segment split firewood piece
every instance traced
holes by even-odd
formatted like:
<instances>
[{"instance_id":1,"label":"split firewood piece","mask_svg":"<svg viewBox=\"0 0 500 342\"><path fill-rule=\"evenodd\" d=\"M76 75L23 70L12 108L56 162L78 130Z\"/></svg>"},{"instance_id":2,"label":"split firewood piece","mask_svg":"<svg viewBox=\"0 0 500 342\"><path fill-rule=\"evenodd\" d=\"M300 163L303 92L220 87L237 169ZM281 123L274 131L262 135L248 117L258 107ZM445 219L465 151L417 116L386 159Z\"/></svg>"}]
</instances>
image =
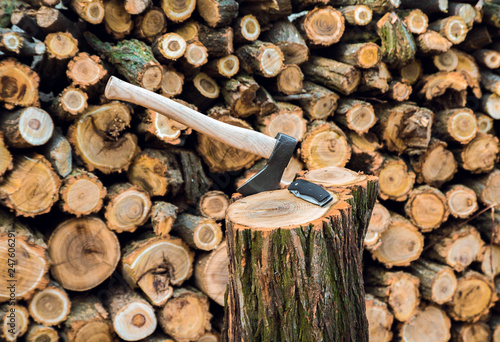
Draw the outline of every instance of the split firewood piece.
<instances>
[{"instance_id":1,"label":"split firewood piece","mask_svg":"<svg viewBox=\"0 0 500 342\"><path fill-rule=\"evenodd\" d=\"M159 201L153 204L151 211L151 224L154 232L157 236L164 237L168 237L174 223L177 217L178 207L170 203Z\"/></svg>"},{"instance_id":2,"label":"split firewood piece","mask_svg":"<svg viewBox=\"0 0 500 342\"><path fill-rule=\"evenodd\" d=\"M221 225L214 220L210 218L192 215L183 213L178 216L172 228L172 232L177 236L181 237L190 247L207 251L214 250L220 243L222 239L222 234Z\"/></svg>"},{"instance_id":3,"label":"split firewood piece","mask_svg":"<svg viewBox=\"0 0 500 342\"><path fill-rule=\"evenodd\" d=\"M51 116L45 111L36 107L29 107L10 112L3 112L0 121L0 128L3 133L4 139L7 145L17 148L31 148L29 147L44 145L52 137L54 126Z\"/></svg>"},{"instance_id":4,"label":"split firewood piece","mask_svg":"<svg viewBox=\"0 0 500 342\"><path fill-rule=\"evenodd\" d=\"M362 135L352 131L347 132L350 143L352 147L352 156L349 164L352 169L359 171L363 171L369 174L373 174L382 167L384 160L383 155L378 150L383 146L379 142L377 135L371 132L366 133Z\"/></svg>"},{"instance_id":5,"label":"split firewood piece","mask_svg":"<svg viewBox=\"0 0 500 342\"><path fill-rule=\"evenodd\" d=\"M1 36L0 45L0 51L4 52L6 55L17 56L39 56L44 54L46 50L45 44L42 42L35 42L32 37L27 34L23 32L19 32L6 29L0 29Z\"/></svg>"},{"instance_id":6,"label":"split firewood piece","mask_svg":"<svg viewBox=\"0 0 500 342\"><path fill-rule=\"evenodd\" d=\"M492 341L492 332L489 325L484 322L477 322L475 323L454 323L452 327L452 335L453 341L469 342L476 341ZM497 340L493 340L493 341L497 342Z\"/></svg>"},{"instance_id":7,"label":"split firewood piece","mask_svg":"<svg viewBox=\"0 0 500 342\"><path fill-rule=\"evenodd\" d=\"M233 25L234 37L234 41L238 43L245 43L257 40L261 32L260 24L257 18L251 14L246 15L236 19Z\"/></svg>"},{"instance_id":8,"label":"split firewood piece","mask_svg":"<svg viewBox=\"0 0 500 342\"><path fill-rule=\"evenodd\" d=\"M329 3L335 6L345 6L360 5L364 5L370 8L374 12L378 14L383 14L387 12L395 9L400 6L400 0L377 0L373 1L369 0L334 0Z\"/></svg>"},{"instance_id":9,"label":"split firewood piece","mask_svg":"<svg viewBox=\"0 0 500 342\"><path fill-rule=\"evenodd\" d=\"M177 288L174 292L172 297L158 313L158 320L164 332L176 340L185 341L190 341L197 340L207 331L211 330L210 320L213 316L209 311L209 300L204 294L191 288Z\"/></svg>"},{"instance_id":10,"label":"split firewood piece","mask_svg":"<svg viewBox=\"0 0 500 342\"><path fill-rule=\"evenodd\" d=\"M30 154L28 155L19 155L15 156L13 169L5 178L0 187L0 192L3 204L16 212L16 215L21 215L27 217L32 217L49 212L54 203L59 199L59 190L61 182L58 176L53 170L49 162L42 155L36 154Z\"/></svg>"},{"instance_id":11,"label":"split firewood piece","mask_svg":"<svg viewBox=\"0 0 500 342\"><path fill-rule=\"evenodd\" d=\"M477 63L487 67L487 68L492 69L496 69L500 67L500 51L486 49L482 49L474 52L473 54Z\"/></svg>"},{"instance_id":12,"label":"split firewood piece","mask_svg":"<svg viewBox=\"0 0 500 342\"><path fill-rule=\"evenodd\" d=\"M219 78L230 78L237 74L239 70L239 59L234 55L228 55L223 57L211 60L208 63L203 70L208 75L212 77Z\"/></svg>"},{"instance_id":13,"label":"split firewood piece","mask_svg":"<svg viewBox=\"0 0 500 342\"><path fill-rule=\"evenodd\" d=\"M462 73L466 80L468 85L472 90L476 98L481 98L482 93L479 81L480 79L480 73L479 68L473 57L461 51L456 49L452 49L458 57L458 65L455 71Z\"/></svg>"},{"instance_id":14,"label":"split firewood piece","mask_svg":"<svg viewBox=\"0 0 500 342\"><path fill-rule=\"evenodd\" d=\"M106 189L97 176L83 169L74 169L69 175L64 178L63 183L60 189L61 205L61 209L66 212L77 216L78 217L87 215L98 212L102 208L103 200L107 193Z\"/></svg>"},{"instance_id":15,"label":"split firewood piece","mask_svg":"<svg viewBox=\"0 0 500 342\"><path fill-rule=\"evenodd\" d=\"M288 95L301 93L303 89L303 80L304 76L299 66L294 64L288 64L283 67L281 72L277 75L276 80L276 87L278 91L284 94Z\"/></svg>"},{"instance_id":16,"label":"split firewood piece","mask_svg":"<svg viewBox=\"0 0 500 342\"><path fill-rule=\"evenodd\" d=\"M16 106L27 107L39 105L39 97L38 92L39 80L39 76L26 65L22 64L11 58L9 58L0 62L0 77L3 81L0 85L0 100L4 102L4 106L8 109L12 109Z\"/></svg>"},{"instance_id":17,"label":"split firewood piece","mask_svg":"<svg viewBox=\"0 0 500 342\"><path fill-rule=\"evenodd\" d=\"M418 8L413 9L405 10L399 10L396 12L398 16L406 25L408 29L411 33L418 34L422 34L426 32L428 27L428 16Z\"/></svg>"},{"instance_id":18,"label":"split firewood piece","mask_svg":"<svg viewBox=\"0 0 500 342\"><path fill-rule=\"evenodd\" d=\"M446 182L451 180L457 171L458 165L451 151L447 149L446 150L447 144L441 141L432 139L429 148L422 153L414 160L412 160L412 165L413 169L418 175L417 181L421 183L424 182L430 186L439 187Z\"/></svg>"},{"instance_id":19,"label":"split firewood piece","mask_svg":"<svg viewBox=\"0 0 500 342\"><path fill-rule=\"evenodd\" d=\"M38 323L47 326L57 325L66 320L71 308L71 302L65 290L58 284L52 281L51 281L46 288L35 293L31 299L28 307L31 317Z\"/></svg>"},{"instance_id":20,"label":"split firewood piece","mask_svg":"<svg viewBox=\"0 0 500 342\"><path fill-rule=\"evenodd\" d=\"M446 221L449 215L446 198L444 194L436 188L425 185L413 189L410 193L408 200L405 205L405 212L415 226L419 227L422 232L428 232L438 228Z\"/></svg>"},{"instance_id":21,"label":"split firewood piece","mask_svg":"<svg viewBox=\"0 0 500 342\"><path fill-rule=\"evenodd\" d=\"M488 174L477 176L473 178L465 179L463 183L474 190L477 196L482 203L488 206L493 205L500 203L500 170L495 169Z\"/></svg>"},{"instance_id":22,"label":"split firewood piece","mask_svg":"<svg viewBox=\"0 0 500 342\"><path fill-rule=\"evenodd\" d=\"M152 50L154 54L157 58L166 62L170 61L174 61L180 58L185 55L187 44L185 39L178 34L173 32L169 32L157 37L154 41L152 45ZM165 82L165 80L162 81Z\"/></svg>"},{"instance_id":23,"label":"split firewood piece","mask_svg":"<svg viewBox=\"0 0 500 342\"><path fill-rule=\"evenodd\" d=\"M433 128L434 133L438 136L450 142L458 142L462 144L467 144L475 138L478 130L477 120L472 110L468 108L458 108L456 109L449 109L435 113Z\"/></svg>"},{"instance_id":24,"label":"split firewood piece","mask_svg":"<svg viewBox=\"0 0 500 342\"><path fill-rule=\"evenodd\" d=\"M271 43L268 43L258 40L242 46L236 50L236 54L240 60L240 67L248 73L254 73L268 78L277 76L283 67L284 56L279 47Z\"/></svg>"},{"instance_id":25,"label":"split firewood piece","mask_svg":"<svg viewBox=\"0 0 500 342\"><path fill-rule=\"evenodd\" d=\"M66 337L69 342L82 342L86 341L93 342L112 342L116 340L112 324L109 318L109 314L104 308L98 298L91 294L72 296L72 306L70 314L67 320L63 324L63 331Z\"/></svg>"},{"instance_id":26,"label":"split firewood piece","mask_svg":"<svg viewBox=\"0 0 500 342\"><path fill-rule=\"evenodd\" d=\"M363 69L368 69L376 66L380 62L382 55L381 51L379 46L374 43L367 43L341 44L340 46L336 46L333 52L332 57L341 62Z\"/></svg>"},{"instance_id":27,"label":"split firewood piece","mask_svg":"<svg viewBox=\"0 0 500 342\"><path fill-rule=\"evenodd\" d=\"M134 24L131 14L126 10L126 4L132 1L125 2L125 5L122 1L114 0L108 0L104 2L104 11L105 11L103 20L105 25L106 32L112 36L116 40L122 39L132 31Z\"/></svg>"},{"instance_id":28,"label":"split firewood piece","mask_svg":"<svg viewBox=\"0 0 500 342\"><path fill-rule=\"evenodd\" d=\"M214 190L215 191L210 191L205 194L200 198L198 207L201 214L206 217L210 218L214 220L219 221L224 219L226 210L229 205L229 198L222 191Z\"/></svg>"},{"instance_id":29,"label":"split firewood piece","mask_svg":"<svg viewBox=\"0 0 500 342\"><path fill-rule=\"evenodd\" d=\"M139 16L135 20L135 28L133 34L136 38L141 39L151 42L156 37L165 33L167 29L167 19L165 13L161 8L157 7L152 7L144 12Z\"/></svg>"},{"instance_id":30,"label":"split firewood piece","mask_svg":"<svg viewBox=\"0 0 500 342\"><path fill-rule=\"evenodd\" d=\"M455 50L449 50L443 53L439 54L433 56L433 62L435 67L440 71L453 71L457 68L458 64L458 57L454 51Z\"/></svg>"},{"instance_id":31,"label":"split firewood piece","mask_svg":"<svg viewBox=\"0 0 500 342\"><path fill-rule=\"evenodd\" d=\"M236 18L238 14L239 4L234 0L197 0L196 4L198 12L200 15L210 27L222 27L227 26L231 24L232 20Z\"/></svg>"},{"instance_id":32,"label":"split firewood piece","mask_svg":"<svg viewBox=\"0 0 500 342\"><path fill-rule=\"evenodd\" d=\"M494 303L498 299L495 291L494 284L482 274L473 271L469 271L459 278L456 292L451 303L450 304L448 312L453 319L459 321L464 321L474 323L489 312Z\"/></svg>"},{"instance_id":33,"label":"split firewood piece","mask_svg":"<svg viewBox=\"0 0 500 342\"><path fill-rule=\"evenodd\" d=\"M335 93L328 89L308 81L303 81L303 88L310 97L299 100L299 102L304 111L313 119L323 120L332 115L337 108L337 103L339 96Z\"/></svg>"},{"instance_id":34,"label":"split firewood piece","mask_svg":"<svg viewBox=\"0 0 500 342\"><path fill-rule=\"evenodd\" d=\"M450 301L451 301L455 293L457 286L457 279L453 271L450 267L421 258L411 263L410 268L412 274L419 278L420 282L420 292L423 298L427 300L441 305Z\"/></svg>"},{"instance_id":35,"label":"split firewood piece","mask_svg":"<svg viewBox=\"0 0 500 342\"><path fill-rule=\"evenodd\" d=\"M75 291L85 291L91 289L100 284L114 272L120 258L120 247L116 235L108 229L104 221L96 217L87 216L82 218L75 218L64 221L52 232L48 242L48 253L52 262L51 273L54 279L65 289ZM76 307L72 304L72 310Z\"/></svg>"},{"instance_id":36,"label":"split firewood piece","mask_svg":"<svg viewBox=\"0 0 500 342\"><path fill-rule=\"evenodd\" d=\"M500 150L499 139L494 135L478 133L474 139L455 153L455 157L461 167L473 173L483 173L490 172L494 167L497 156Z\"/></svg>"},{"instance_id":37,"label":"split firewood piece","mask_svg":"<svg viewBox=\"0 0 500 342\"><path fill-rule=\"evenodd\" d=\"M233 171L250 168L259 157L253 154L239 150L230 146L201 134L197 135L198 141L196 148L198 153L203 159L208 166L211 172L220 173L222 172ZM235 118L228 114L224 114L213 117L225 123L249 129L253 129L247 122L237 118Z\"/></svg>"},{"instance_id":38,"label":"split firewood piece","mask_svg":"<svg viewBox=\"0 0 500 342\"><path fill-rule=\"evenodd\" d=\"M74 148L76 153L83 161L88 171L92 171L96 169L107 174L114 172L120 172L127 169L134 157L138 153L137 137L133 134L129 133L121 134L121 131L130 124L131 116L131 108L127 105L118 101L114 101L100 106L91 106L87 109L82 117L71 126L68 132L69 141Z\"/></svg>"},{"instance_id":39,"label":"split firewood piece","mask_svg":"<svg viewBox=\"0 0 500 342\"><path fill-rule=\"evenodd\" d=\"M387 303L376 298L370 294L366 294L365 297L366 314L369 325L369 341L378 342L390 342L392 339L393 333L392 335L391 329L394 317L387 307Z\"/></svg>"},{"instance_id":40,"label":"split firewood piece","mask_svg":"<svg viewBox=\"0 0 500 342\"><path fill-rule=\"evenodd\" d=\"M140 115L141 121L137 127L138 132L146 135L146 140L155 139L155 138L163 142L173 145L179 145L183 140L183 136L191 134L192 130L186 126L176 121L172 120L167 117L149 109L147 109ZM181 100L173 99L178 102Z\"/></svg>"},{"instance_id":41,"label":"split firewood piece","mask_svg":"<svg viewBox=\"0 0 500 342\"><path fill-rule=\"evenodd\" d=\"M401 322L407 321L417 310L420 302L419 283L419 279L409 273L403 272L390 272L380 268L368 268L365 276L366 292L387 302L393 313L395 318Z\"/></svg>"},{"instance_id":42,"label":"split firewood piece","mask_svg":"<svg viewBox=\"0 0 500 342\"><path fill-rule=\"evenodd\" d=\"M123 40L119 42L114 46L109 43L100 41L97 37L89 32L85 32L85 37L90 46L98 52L102 58L107 58L128 81L152 91L156 90L160 87L162 79L162 67L155 59L150 47L144 43L135 39L127 40ZM130 54L134 54L134 59L130 59Z\"/></svg>"},{"instance_id":43,"label":"split firewood piece","mask_svg":"<svg viewBox=\"0 0 500 342\"><path fill-rule=\"evenodd\" d=\"M404 322L400 328L399 334L402 340L407 342L428 341L445 342L450 340L451 335L450 331L451 325L450 317L438 306L430 305L423 308L419 308L413 317L411 317L408 321Z\"/></svg>"},{"instance_id":44,"label":"split firewood piece","mask_svg":"<svg viewBox=\"0 0 500 342\"><path fill-rule=\"evenodd\" d=\"M380 239L380 235L389 227L390 221L390 214L388 210L381 204L377 202L374 206L370 220L368 225L366 234L364 240L364 247L370 250L376 249L381 243Z\"/></svg>"},{"instance_id":45,"label":"split firewood piece","mask_svg":"<svg viewBox=\"0 0 500 342\"><path fill-rule=\"evenodd\" d=\"M161 7L166 15L168 19L169 19L175 23L184 21L190 18L196 6L196 0L185 0L181 1L167 0L160 0Z\"/></svg>"},{"instance_id":46,"label":"split firewood piece","mask_svg":"<svg viewBox=\"0 0 500 342\"><path fill-rule=\"evenodd\" d=\"M156 306L163 306L169 299L172 295L174 290L172 285L179 286L192 275L194 254L181 239L150 236L146 236L145 238L134 241L125 246L122 252L122 257L120 269L127 283L133 288L140 287L151 303Z\"/></svg>"},{"instance_id":47,"label":"split firewood piece","mask_svg":"<svg viewBox=\"0 0 500 342\"><path fill-rule=\"evenodd\" d=\"M349 95L357 89L361 79L361 72L353 66L330 59L314 56L309 59L309 61L303 65L303 71L309 81L316 82L330 89L338 91L345 95Z\"/></svg>"},{"instance_id":48,"label":"split firewood piece","mask_svg":"<svg viewBox=\"0 0 500 342\"><path fill-rule=\"evenodd\" d=\"M267 116L258 117L257 125L258 129L265 134L272 137L276 137L277 134L281 132L294 138L299 142L302 140L306 131L306 121L303 117L302 109L298 106L288 103L278 102L278 112Z\"/></svg>"},{"instance_id":49,"label":"split firewood piece","mask_svg":"<svg viewBox=\"0 0 500 342\"><path fill-rule=\"evenodd\" d=\"M65 121L74 121L80 117L80 114L82 114L88 106L87 99L88 101L88 96L86 92L79 88L72 86L68 86L55 98L51 108L54 116L60 120Z\"/></svg>"},{"instance_id":50,"label":"split firewood piece","mask_svg":"<svg viewBox=\"0 0 500 342\"><path fill-rule=\"evenodd\" d=\"M127 341L136 341L140 339L145 338L153 333L157 326L157 321L153 307L136 292L127 288L123 288L109 296L105 303L110 315L114 330L119 337Z\"/></svg>"},{"instance_id":51,"label":"split firewood piece","mask_svg":"<svg viewBox=\"0 0 500 342\"><path fill-rule=\"evenodd\" d=\"M98 92L102 87L109 76L108 72L100 58L95 55L90 55L85 52L80 52L68 63L68 67L66 72L69 80L75 85L83 89L88 93L92 94Z\"/></svg>"},{"instance_id":52,"label":"split firewood piece","mask_svg":"<svg viewBox=\"0 0 500 342\"><path fill-rule=\"evenodd\" d=\"M340 101L336 113L335 118L341 125L361 134L367 133L370 128L374 126L377 120L373 107L370 103L352 98L345 98Z\"/></svg>"},{"instance_id":53,"label":"split firewood piece","mask_svg":"<svg viewBox=\"0 0 500 342\"><path fill-rule=\"evenodd\" d=\"M102 22L104 18L105 14L105 8L102 0L71 0L69 4L70 8L72 8L74 12L76 12L80 18L87 22L91 24L98 24Z\"/></svg>"},{"instance_id":54,"label":"split firewood piece","mask_svg":"<svg viewBox=\"0 0 500 342\"><path fill-rule=\"evenodd\" d=\"M207 48L208 53L210 57L221 57L226 56L234 52L233 43L233 37L234 35L232 27L227 27L216 29L210 28L204 25L200 25L198 38L201 43Z\"/></svg>"},{"instance_id":55,"label":"split firewood piece","mask_svg":"<svg viewBox=\"0 0 500 342\"><path fill-rule=\"evenodd\" d=\"M496 87L495 93L491 94L485 94L482 99L481 104L483 111L485 112L495 120L499 120L500 118L500 81L497 81L496 85L495 83L495 89ZM487 82L487 80L484 81Z\"/></svg>"},{"instance_id":56,"label":"split firewood piece","mask_svg":"<svg viewBox=\"0 0 500 342\"><path fill-rule=\"evenodd\" d=\"M372 257L382 263L387 267L398 266L408 266L412 261L417 260L422 252L424 243L424 237L417 227L413 226L410 221L396 214L391 214L390 223L388 228L380 234L380 244L377 249L371 251Z\"/></svg>"},{"instance_id":57,"label":"split firewood piece","mask_svg":"<svg viewBox=\"0 0 500 342\"><path fill-rule=\"evenodd\" d=\"M124 6L126 11L131 14L134 15L140 14L142 13L152 5L152 0L125 0Z\"/></svg>"},{"instance_id":58,"label":"split firewood piece","mask_svg":"<svg viewBox=\"0 0 500 342\"><path fill-rule=\"evenodd\" d=\"M105 210L105 216L108 228L119 233L126 231L127 232L133 232L139 227L143 225L146 221L152 204L148 193L143 190L139 187L128 183L117 183L108 188L107 199L107 204Z\"/></svg>"},{"instance_id":59,"label":"split firewood piece","mask_svg":"<svg viewBox=\"0 0 500 342\"><path fill-rule=\"evenodd\" d=\"M429 75L424 75L420 82L422 86L419 92L419 95L426 100L429 101L433 100L443 102L443 106L450 108L453 107L464 107L466 103L466 89L468 85L464 74L458 71L452 72L446 72L442 71Z\"/></svg>"},{"instance_id":60,"label":"split firewood piece","mask_svg":"<svg viewBox=\"0 0 500 342\"><path fill-rule=\"evenodd\" d=\"M387 66L384 62L381 62L373 68L364 70L363 71L360 84L359 91L364 92L373 92L377 94L386 93L389 89L389 83L392 79L392 77Z\"/></svg>"},{"instance_id":61,"label":"split firewood piece","mask_svg":"<svg viewBox=\"0 0 500 342\"><path fill-rule=\"evenodd\" d=\"M372 10L368 7L364 5L353 5L337 8L342 14L347 22L351 25L360 26L365 26L369 24L372 20L373 15Z\"/></svg>"},{"instance_id":62,"label":"split firewood piece","mask_svg":"<svg viewBox=\"0 0 500 342\"><path fill-rule=\"evenodd\" d=\"M453 44L458 44L464 41L468 31L467 25L463 19L459 16L454 16L452 15L429 24L429 30L435 31L439 33L449 40Z\"/></svg>"},{"instance_id":63,"label":"split firewood piece","mask_svg":"<svg viewBox=\"0 0 500 342\"><path fill-rule=\"evenodd\" d=\"M179 192L184 182L180 167L174 155L162 150L150 149L145 149L133 160L127 171L128 180L133 184L143 189L151 196L163 196L168 193L174 196Z\"/></svg>"},{"instance_id":64,"label":"split firewood piece","mask_svg":"<svg viewBox=\"0 0 500 342\"><path fill-rule=\"evenodd\" d=\"M471 263L479 259L483 252L484 244L478 231L472 225L464 225L458 229L450 224L441 228L429 236L429 240L432 244L428 252L428 257L432 259L448 265L458 272L460 272L467 268Z\"/></svg>"},{"instance_id":65,"label":"split firewood piece","mask_svg":"<svg viewBox=\"0 0 500 342\"><path fill-rule=\"evenodd\" d=\"M0 306L0 325L1 323L0 337L5 341L18 341L26 332L30 323L29 320L29 315L28 311L24 306L16 304L14 305L4 304Z\"/></svg>"},{"instance_id":66,"label":"split firewood piece","mask_svg":"<svg viewBox=\"0 0 500 342\"><path fill-rule=\"evenodd\" d=\"M489 25L494 28L500 28L500 17L498 14L500 11L500 5L497 3L489 3L489 2L484 4L482 8L483 12L483 19L486 24Z\"/></svg>"},{"instance_id":67,"label":"split firewood piece","mask_svg":"<svg viewBox=\"0 0 500 342\"><path fill-rule=\"evenodd\" d=\"M381 39L381 49L383 61L392 67L401 67L407 64L413 60L417 49L413 36L404 23L393 11L385 14L377 23L377 32Z\"/></svg>"},{"instance_id":68,"label":"split firewood piece","mask_svg":"<svg viewBox=\"0 0 500 342\"><path fill-rule=\"evenodd\" d=\"M75 23L69 19L60 11L58 9L46 6L42 6L36 13L36 22L41 29L46 33L63 32L69 30L73 32L74 26L75 28Z\"/></svg>"},{"instance_id":69,"label":"split firewood piece","mask_svg":"<svg viewBox=\"0 0 500 342\"><path fill-rule=\"evenodd\" d=\"M491 102L490 106L492 107L491 109L495 108L496 110L485 111L491 116L496 119L500 118L500 109L496 109L496 108L500 102L500 76L490 71L486 70L483 70L480 72L481 76L481 86L490 92L495 93L497 97L496 101L492 99L486 102ZM482 106L484 107L489 109L488 106ZM499 62L500 64L500 57ZM484 95L487 96L489 95Z\"/></svg>"},{"instance_id":70,"label":"split firewood piece","mask_svg":"<svg viewBox=\"0 0 500 342\"><path fill-rule=\"evenodd\" d=\"M312 122L305 135L301 147L301 158L306 164L308 169L315 169L332 166L343 167L347 164L351 156L351 148L343 131L338 126L331 122L317 120Z\"/></svg>"},{"instance_id":71,"label":"split firewood piece","mask_svg":"<svg viewBox=\"0 0 500 342\"><path fill-rule=\"evenodd\" d=\"M404 160L398 157L389 157L384 159L384 161L380 169L375 171L375 175L379 176L380 194L380 198L384 200L405 201L413 188L415 181L415 174Z\"/></svg>"},{"instance_id":72,"label":"split firewood piece","mask_svg":"<svg viewBox=\"0 0 500 342\"><path fill-rule=\"evenodd\" d=\"M331 6L324 7L317 7L300 17L294 21L300 32L310 47L322 47L329 46L339 41L343 34L345 27L344 18L340 12Z\"/></svg>"},{"instance_id":73,"label":"split firewood piece","mask_svg":"<svg viewBox=\"0 0 500 342\"><path fill-rule=\"evenodd\" d=\"M213 251L209 253L204 253L197 257L194 267L194 278L196 286L204 293L218 304L224 307L224 299L229 279L229 261L227 251L227 243L224 241Z\"/></svg>"},{"instance_id":74,"label":"split firewood piece","mask_svg":"<svg viewBox=\"0 0 500 342\"><path fill-rule=\"evenodd\" d=\"M494 120L491 116L485 114L479 113L475 113L478 125L478 132L482 133L495 135L494 130L493 124Z\"/></svg>"},{"instance_id":75,"label":"split firewood piece","mask_svg":"<svg viewBox=\"0 0 500 342\"><path fill-rule=\"evenodd\" d=\"M471 189L461 184L456 184L447 188L446 195L447 203L449 211L452 216L456 218L464 219L469 217L478 210L477 198L475 192Z\"/></svg>"},{"instance_id":76,"label":"split firewood piece","mask_svg":"<svg viewBox=\"0 0 500 342\"><path fill-rule=\"evenodd\" d=\"M59 342L59 335L58 331L51 327L46 326L42 325L31 324L28 329L26 336L26 342L36 342L40 341L51 342Z\"/></svg>"},{"instance_id":77,"label":"split firewood piece","mask_svg":"<svg viewBox=\"0 0 500 342\"><path fill-rule=\"evenodd\" d=\"M193 109L205 112L211 105L220 95L220 88L216 81L213 78L202 72L198 72L194 77L191 82L187 84L183 92L183 99L190 105L195 107Z\"/></svg>"},{"instance_id":78,"label":"split firewood piece","mask_svg":"<svg viewBox=\"0 0 500 342\"><path fill-rule=\"evenodd\" d=\"M73 170L72 151L70 143L62 133L61 127L55 127L52 137L43 147L43 153L54 169L61 177L65 177ZM1 167L8 167L9 163L8 155L0 152L0 159L5 166ZM2 173L0 167L0 176Z\"/></svg>"},{"instance_id":79,"label":"split firewood piece","mask_svg":"<svg viewBox=\"0 0 500 342\"><path fill-rule=\"evenodd\" d=\"M47 274L49 264L49 260L46 251L47 247L41 234L18 222L11 214L1 211L0 214L0 250L2 254L0 270L4 275L0 280L1 287L0 292L0 301L5 302L13 299L18 300L27 300L32 297L34 291L42 289L46 287L49 281ZM11 291L12 285L8 278L16 280L15 291L15 298L11 297ZM15 260L9 257L9 253L12 253L13 241L15 242Z\"/></svg>"},{"instance_id":80,"label":"split firewood piece","mask_svg":"<svg viewBox=\"0 0 500 342\"><path fill-rule=\"evenodd\" d=\"M493 244L489 246L486 246L485 251L481 257L480 262L481 260L481 269L482 273L492 279L494 279L500 272L500 246Z\"/></svg>"},{"instance_id":81,"label":"split firewood piece","mask_svg":"<svg viewBox=\"0 0 500 342\"><path fill-rule=\"evenodd\" d=\"M182 93L184 82L184 75L172 67L163 67L163 78L162 82L160 86L161 92L164 96L171 98Z\"/></svg>"},{"instance_id":82,"label":"split firewood piece","mask_svg":"<svg viewBox=\"0 0 500 342\"><path fill-rule=\"evenodd\" d=\"M307 61L309 57L309 49L295 25L286 19L274 22L270 29L262 34L262 38L264 41L268 41L278 46L284 55L284 64L295 64L299 65Z\"/></svg>"},{"instance_id":83,"label":"split firewood piece","mask_svg":"<svg viewBox=\"0 0 500 342\"><path fill-rule=\"evenodd\" d=\"M228 209L226 217L229 264L229 281L224 334L228 341L252 341L284 339L293 340L298 334L306 340L316 340L321 333L323 340L368 340L368 328L362 291L361 262L358 237L350 224L340 219L350 207L343 192L333 193L333 201L323 208L297 198L286 189L255 194L236 201ZM299 282L301 288L294 297L286 296L288 312L282 311L281 293L291 293ZM327 321L343 322L350 328L331 330L323 328ZM297 314L313 324L290 329ZM301 303L307 303L318 309L301 311L304 307ZM296 274L293 284L287 281L288 274ZM328 299L318 294L325 291L333 295ZM306 272L305 267L315 262L315 267ZM278 265L281 272L277 273L271 270ZM343 281L330 281L336 277ZM288 259L283 259L282 255L289 255ZM267 213L273 212L272 219ZM248 277L250 273L258 275ZM264 287L257 284L269 284Z\"/></svg>"}]
</instances>

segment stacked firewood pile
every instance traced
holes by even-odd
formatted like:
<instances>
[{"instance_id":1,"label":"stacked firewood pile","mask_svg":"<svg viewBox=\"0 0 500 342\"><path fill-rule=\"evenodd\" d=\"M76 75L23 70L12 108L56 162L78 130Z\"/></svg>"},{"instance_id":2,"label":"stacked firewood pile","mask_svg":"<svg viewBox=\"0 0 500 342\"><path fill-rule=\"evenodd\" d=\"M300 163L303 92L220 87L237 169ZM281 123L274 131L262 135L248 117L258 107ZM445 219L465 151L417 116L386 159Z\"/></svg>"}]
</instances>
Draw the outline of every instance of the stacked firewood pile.
<instances>
[{"instance_id":1,"label":"stacked firewood pile","mask_svg":"<svg viewBox=\"0 0 500 342\"><path fill-rule=\"evenodd\" d=\"M286 187L300 171L329 167L345 167L379 177L380 193L365 240L365 285L370 341L388 341L399 336L406 341L500 341L500 316L494 309L500 284L494 277L500 273L500 197L499 141L495 133L500 115L500 4L495 0L457 2L401 0L124 0L5 0L0 3L0 125L0 193L4 209L0 214L0 301L2 340L57 341L59 337L69 341L219 341L228 271L223 219L233 190L265 165L265 161L206 137L155 112L104 98L103 89L111 74L160 93L226 123L260 131L273 137L280 131L298 139L301 148L285 170L281 186Z\"/></svg>"}]
</instances>

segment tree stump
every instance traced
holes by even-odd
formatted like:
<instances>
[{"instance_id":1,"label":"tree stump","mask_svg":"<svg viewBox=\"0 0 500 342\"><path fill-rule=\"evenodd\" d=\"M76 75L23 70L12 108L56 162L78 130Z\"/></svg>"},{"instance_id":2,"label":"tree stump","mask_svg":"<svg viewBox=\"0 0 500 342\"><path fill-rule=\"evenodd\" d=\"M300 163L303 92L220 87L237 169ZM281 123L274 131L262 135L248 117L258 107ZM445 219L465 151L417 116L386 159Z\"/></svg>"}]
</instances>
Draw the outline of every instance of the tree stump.
<instances>
[{"instance_id":1,"label":"tree stump","mask_svg":"<svg viewBox=\"0 0 500 342\"><path fill-rule=\"evenodd\" d=\"M333 192L333 201L323 208L302 200L285 190L261 193L238 200L229 207L226 216L229 257L229 285L226 305L224 339L228 341L294 341L298 339L305 341L368 341L368 324L366 319L364 293L361 270L361 256L357 232L354 225L351 207L347 202L352 197L344 192Z\"/></svg>"}]
</instances>

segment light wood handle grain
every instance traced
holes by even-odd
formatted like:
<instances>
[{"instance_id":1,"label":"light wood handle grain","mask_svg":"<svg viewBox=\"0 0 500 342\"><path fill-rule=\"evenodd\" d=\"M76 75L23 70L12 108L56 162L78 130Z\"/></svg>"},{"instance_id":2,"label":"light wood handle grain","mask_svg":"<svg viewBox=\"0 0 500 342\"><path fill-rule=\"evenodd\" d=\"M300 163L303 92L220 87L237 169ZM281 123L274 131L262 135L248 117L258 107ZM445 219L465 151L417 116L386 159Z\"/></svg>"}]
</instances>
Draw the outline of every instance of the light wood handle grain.
<instances>
[{"instance_id":1,"label":"light wood handle grain","mask_svg":"<svg viewBox=\"0 0 500 342\"><path fill-rule=\"evenodd\" d=\"M194 110L153 92L126 82L112 76L108 82L105 91L105 96L109 99L121 100L133 103L151 109L158 113L166 116L214 139L241 150L258 155L265 158L269 158L276 144L276 140L273 138L258 132L251 130L227 124L207 116Z\"/></svg>"}]
</instances>

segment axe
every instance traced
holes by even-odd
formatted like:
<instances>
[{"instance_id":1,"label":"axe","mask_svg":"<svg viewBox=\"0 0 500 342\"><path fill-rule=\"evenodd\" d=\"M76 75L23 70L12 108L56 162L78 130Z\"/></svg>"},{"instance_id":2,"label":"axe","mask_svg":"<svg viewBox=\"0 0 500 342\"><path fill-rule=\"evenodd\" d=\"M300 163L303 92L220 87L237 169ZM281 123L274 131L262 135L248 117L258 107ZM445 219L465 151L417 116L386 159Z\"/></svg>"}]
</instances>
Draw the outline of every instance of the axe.
<instances>
[{"instance_id":1,"label":"axe","mask_svg":"<svg viewBox=\"0 0 500 342\"><path fill-rule=\"evenodd\" d=\"M136 86L112 76L107 83L105 90L105 98L130 102L148 108L168 117L214 139L233 147L268 159L267 165L236 190L245 196L267 191L278 189L284 171L294 153L297 141L292 137L279 132L275 139L259 132L227 124L207 116L183 105L146 89ZM331 194L316 184L302 180L296 180L289 186L288 190L298 197L320 206L324 206L333 200Z\"/></svg>"}]
</instances>

